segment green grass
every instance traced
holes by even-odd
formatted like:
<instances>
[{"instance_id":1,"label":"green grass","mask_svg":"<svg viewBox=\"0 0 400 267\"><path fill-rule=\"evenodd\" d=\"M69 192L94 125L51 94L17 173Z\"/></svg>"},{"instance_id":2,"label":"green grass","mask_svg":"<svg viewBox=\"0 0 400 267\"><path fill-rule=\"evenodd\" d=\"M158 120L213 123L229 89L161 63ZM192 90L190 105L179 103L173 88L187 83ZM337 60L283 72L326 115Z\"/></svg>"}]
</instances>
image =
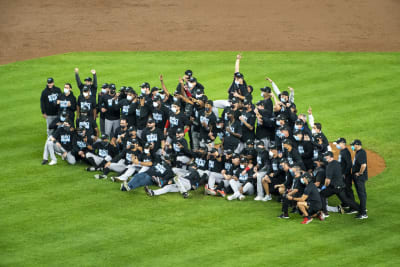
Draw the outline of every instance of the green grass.
<instances>
[{"instance_id":1,"label":"green grass","mask_svg":"<svg viewBox=\"0 0 400 267\"><path fill-rule=\"evenodd\" d=\"M376 265L389 266L400 264L399 175L399 149L400 53L322 53L300 52L244 52L241 69L247 81L256 88L254 96L259 99L259 88L266 85L264 79L267 74L284 90L288 86L294 87L299 111L304 113L311 104L316 120L323 123L323 129L329 140L344 136L349 140L360 137L366 148L378 152L385 159L387 166L384 172L367 182L369 220L357 221L352 216L334 214L325 222L315 221L308 225L301 225L299 215L284 221L275 218L281 211L277 202L260 203L251 200L230 202L218 198L206 197L196 191L188 201L175 193L149 199L141 189L134 192L120 193L118 184L93 179L93 174L84 171L84 165L70 166L60 160L58 166L40 166L45 138L45 122L40 113L39 99L47 77L54 77L57 85L62 88L64 82L71 82L77 95L73 71L78 66L83 79L93 67L97 70L100 84L114 81L117 86L130 85L136 89L144 81L159 86L158 75L162 73L169 90L174 91L178 78L188 68L192 69L196 78L205 85L207 94L213 99L224 99L234 71L235 52L114 52L109 53L72 53L37 59L0 66L0 122L0 159L2 170L0 177L0 266L55 265L171 266L192 265L242 266L287 265Z\"/></svg>"}]
</instances>

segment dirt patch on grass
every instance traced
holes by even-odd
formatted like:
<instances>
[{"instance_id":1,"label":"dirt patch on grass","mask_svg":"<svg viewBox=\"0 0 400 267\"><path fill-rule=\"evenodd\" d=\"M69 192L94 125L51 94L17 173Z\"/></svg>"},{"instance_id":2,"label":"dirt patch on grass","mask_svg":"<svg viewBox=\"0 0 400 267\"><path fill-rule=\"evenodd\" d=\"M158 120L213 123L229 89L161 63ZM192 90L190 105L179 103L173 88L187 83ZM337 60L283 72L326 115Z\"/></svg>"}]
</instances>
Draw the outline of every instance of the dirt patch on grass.
<instances>
[{"instance_id":1,"label":"dirt patch on grass","mask_svg":"<svg viewBox=\"0 0 400 267\"><path fill-rule=\"evenodd\" d=\"M135 0L108 1L98 0L81 1L77 0L62 1L43 0L15 0L11 1L0 1L0 9L3 13L0 17L0 64L68 52L83 51L166 51L198 50L203 51L400 51L400 1L386 0L377 1L373 0L339 0L335 1L323 0L298 1L294 0L267 1L253 0L244 1L234 0L204 0L200 1L192 0L183 1L173 0L158 1L154 0L143 1Z\"/></svg>"}]
</instances>

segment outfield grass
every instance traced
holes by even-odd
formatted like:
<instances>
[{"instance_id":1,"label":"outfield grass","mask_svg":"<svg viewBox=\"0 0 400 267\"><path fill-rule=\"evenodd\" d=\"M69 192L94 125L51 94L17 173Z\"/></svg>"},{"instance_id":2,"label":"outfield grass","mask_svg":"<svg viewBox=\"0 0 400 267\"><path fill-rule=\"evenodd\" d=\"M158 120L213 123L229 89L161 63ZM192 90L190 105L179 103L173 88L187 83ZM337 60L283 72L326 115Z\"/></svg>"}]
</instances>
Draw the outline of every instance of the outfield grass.
<instances>
[{"instance_id":1,"label":"outfield grass","mask_svg":"<svg viewBox=\"0 0 400 267\"><path fill-rule=\"evenodd\" d=\"M285 265L400 265L399 225L399 149L400 53L365 53L243 52L241 71L248 83L256 88L254 95L259 100L259 88L266 85L264 79L267 74L284 90L288 86L294 87L296 104L302 113L311 105L317 122L322 122L324 131L330 141L342 135L349 140L360 138L366 148L377 152L384 157L387 167L384 172L367 182L369 219L360 221L349 215L332 215L324 222L314 221L308 225L301 225L299 214L285 221L275 218L281 211L277 202L260 203L250 200L229 202L220 198L206 197L199 192L193 193L191 199L185 200L178 194L170 194L149 199L142 189L132 192L119 192L119 184L95 180L92 173L85 172L83 165L69 166L60 160L57 166L40 166L46 136L45 121L41 116L39 98L48 76L54 77L57 86L62 87L64 82L72 82L74 94L78 96L73 69L79 67L82 79L89 74L89 69L96 68L100 85L105 82L115 82L117 86L128 85L136 89L144 81L159 86L158 75L162 73L169 91L174 91L178 78L188 67L194 71L194 75L205 86L207 95L213 99L226 99L226 90L231 82L234 69L235 52L114 52L110 53L72 53L21 62L0 66L0 122L0 159L2 170L0 177L0 266L55 265L173 266L192 265L244 266ZM339 203L334 198L332 204Z\"/></svg>"}]
</instances>

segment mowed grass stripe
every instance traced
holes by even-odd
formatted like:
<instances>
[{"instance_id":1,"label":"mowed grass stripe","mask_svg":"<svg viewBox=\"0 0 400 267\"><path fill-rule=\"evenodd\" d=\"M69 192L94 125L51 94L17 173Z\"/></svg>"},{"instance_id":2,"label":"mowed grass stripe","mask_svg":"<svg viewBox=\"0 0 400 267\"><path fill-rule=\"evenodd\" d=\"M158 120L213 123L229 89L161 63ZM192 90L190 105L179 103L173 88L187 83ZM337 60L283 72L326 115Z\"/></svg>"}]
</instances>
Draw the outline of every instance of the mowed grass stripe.
<instances>
[{"instance_id":1,"label":"mowed grass stripe","mask_svg":"<svg viewBox=\"0 0 400 267\"><path fill-rule=\"evenodd\" d=\"M322 122L325 134L331 142L341 135L349 140L359 137L367 148L379 153L385 158L387 169L367 183L369 219L365 221L355 221L352 216L332 214L326 222L315 221L308 225L300 225L301 217L295 214L290 220L281 221L275 217L281 212L277 202L255 203L250 197L243 202L231 202L202 195L200 191L192 193L191 199L185 200L177 193L149 199L141 189L131 193L120 193L118 184L93 179L93 173L84 172L84 165L69 166L60 159L56 167L40 166L45 140L45 121L41 118L39 100L46 78L52 76L61 90L64 82L71 82L75 96L79 94L74 78L73 69L79 66L81 79L89 75L90 69L97 69L99 86L105 82L115 82L118 88L122 85L131 85L138 91L138 85L145 81L160 87L159 74L163 74L166 85L171 93L176 89L177 79L187 69L192 69L194 74L205 87L207 95L213 100L226 98L226 91L232 81L236 52L125 52L99 53L73 53L37 59L0 66L1 98L0 158L3 167L0 190L2 198L0 209L0 265L139 265L144 266L217 265L221 266L234 265L318 265L391 265L399 262L398 228L399 215L393 211L400 205L397 195L399 170L398 115L399 53L358 53L244 52L241 68L248 83L254 86L254 101L260 99L259 88L266 85L265 76L271 77L283 91L293 86L299 112L305 112L310 104L313 108L316 121ZM330 201L333 206L340 203L334 196Z\"/></svg>"}]
</instances>

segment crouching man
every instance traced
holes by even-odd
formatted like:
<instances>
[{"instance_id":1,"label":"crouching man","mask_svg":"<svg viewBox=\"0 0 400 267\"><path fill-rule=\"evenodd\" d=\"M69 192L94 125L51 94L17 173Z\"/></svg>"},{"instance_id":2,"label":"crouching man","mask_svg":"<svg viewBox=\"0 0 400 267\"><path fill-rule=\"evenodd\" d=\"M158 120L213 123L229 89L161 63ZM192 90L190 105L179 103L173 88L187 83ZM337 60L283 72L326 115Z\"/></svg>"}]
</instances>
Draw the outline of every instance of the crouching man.
<instances>
[{"instance_id":1,"label":"crouching man","mask_svg":"<svg viewBox=\"0 0 400 267\"><path fill-rule=\"evenodd\" d=\"M300 179L300 182L306 186L303 193L301 197L294 197L290 195L287 196L288 200L297 201L297 206L303 215L305 219L300 224L307 224L314 220L312 219L318 215L320 220L324 220L324 216L322 212L321 213L322 207L322 203L320 195L318 189L312 181L312 176L308 173L304 173Z\"/></svg>"}]
</instances>

